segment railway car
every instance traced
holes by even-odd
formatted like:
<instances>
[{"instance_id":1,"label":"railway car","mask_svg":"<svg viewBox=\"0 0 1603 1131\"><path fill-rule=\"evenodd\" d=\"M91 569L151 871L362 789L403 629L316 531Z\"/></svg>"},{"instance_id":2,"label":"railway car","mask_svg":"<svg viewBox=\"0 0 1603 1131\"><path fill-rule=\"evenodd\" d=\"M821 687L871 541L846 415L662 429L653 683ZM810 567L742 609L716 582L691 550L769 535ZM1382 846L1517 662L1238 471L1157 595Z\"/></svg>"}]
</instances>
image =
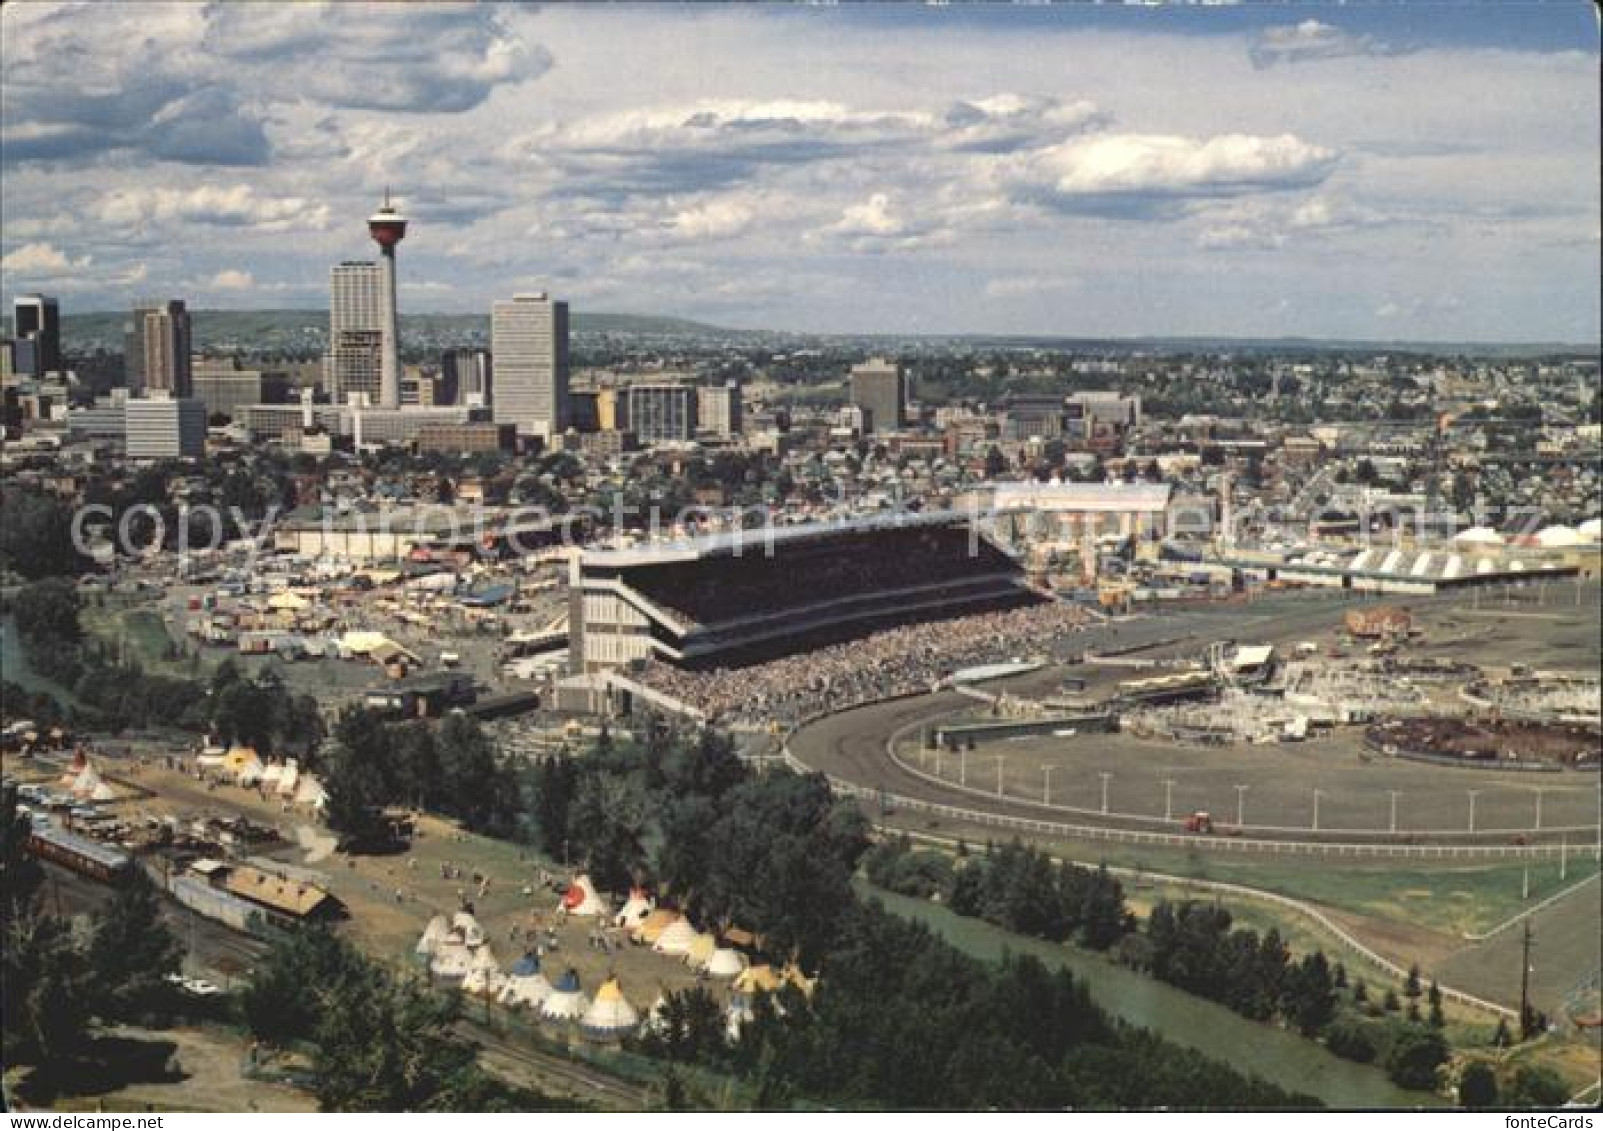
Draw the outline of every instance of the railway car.
<instances>
[{"instance_id":1,"label":"railway car","mask_svg":"<svg viewBox=\"0 0 1603 1131\"><path fill-rule=\"evenodd\" d=\"M27 850L37 858L50 861L103 883L118 884L131 873L134 859L125 851L84 838L50 825L34 825L27 842Z\"/></svg>"}]
</instances>

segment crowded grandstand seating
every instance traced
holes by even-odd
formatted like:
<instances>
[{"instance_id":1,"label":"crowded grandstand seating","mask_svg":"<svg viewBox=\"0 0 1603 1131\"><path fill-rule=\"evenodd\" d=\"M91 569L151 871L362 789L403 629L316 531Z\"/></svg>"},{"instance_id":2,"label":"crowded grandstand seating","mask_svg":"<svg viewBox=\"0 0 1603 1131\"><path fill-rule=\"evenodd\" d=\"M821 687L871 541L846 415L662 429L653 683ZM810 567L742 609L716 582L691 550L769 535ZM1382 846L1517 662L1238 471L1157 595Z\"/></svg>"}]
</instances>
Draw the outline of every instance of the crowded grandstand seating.
<instances>
[{"instance_id":1,"label":"crowded grandstand seating","mask_svg":"<svg viewBox=\"0 0 1603 1131\"><path fill-rule=\"evenodd\" d=\"M630 671L629 677L716 720L742 724L792 724L818 712L925 690L957 669L1021 657L1051 654L1091 619L1080 607L1051 602L890 628L849 641L832 644L737 669L694 671L654 661Z\"/></svg>"}]
</instances>

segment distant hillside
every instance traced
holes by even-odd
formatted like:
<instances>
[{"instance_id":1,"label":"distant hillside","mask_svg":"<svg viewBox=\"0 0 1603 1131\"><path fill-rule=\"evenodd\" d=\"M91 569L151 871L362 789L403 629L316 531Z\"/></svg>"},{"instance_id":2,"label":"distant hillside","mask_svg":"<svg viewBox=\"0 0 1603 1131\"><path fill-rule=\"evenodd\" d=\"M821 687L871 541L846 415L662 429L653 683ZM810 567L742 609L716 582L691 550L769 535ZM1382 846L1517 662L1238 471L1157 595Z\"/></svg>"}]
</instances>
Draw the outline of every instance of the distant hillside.
<instances>
[{"instance_id":1,"label":"distant hillside","mask_svg":"<svg viewBox=\"0 0 1603 1131\"><path fill-rule=\"evenodd\" d=\"M327 311L285 309L277 310L192 310L192 328L197 349L234 345L268 345L321 340L327 333ZM684 319L622 313L575 311L572 316L573 330L576 335L621 335L645 337L731 336L741 333ZM490 319L487 314L401 314L402 337L411 340L488 340ZM119 347L129 315L125 311L69 313L62 316L64 343L69 349L100 346Z\"/></svg>"}]
</instances>

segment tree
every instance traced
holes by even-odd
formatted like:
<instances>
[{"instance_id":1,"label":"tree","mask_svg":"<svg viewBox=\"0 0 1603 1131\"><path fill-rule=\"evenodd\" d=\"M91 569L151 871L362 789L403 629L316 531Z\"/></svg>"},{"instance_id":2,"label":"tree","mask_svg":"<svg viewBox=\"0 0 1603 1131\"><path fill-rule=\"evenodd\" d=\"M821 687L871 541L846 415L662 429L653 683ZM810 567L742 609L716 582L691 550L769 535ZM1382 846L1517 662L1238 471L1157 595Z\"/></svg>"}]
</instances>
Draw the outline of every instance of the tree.
<instances>
[{"instance_id":1,"label":"tree","mask_svg":"<svg viewBox=\"0 0 1603 1131\"><path fill-rule=\"evenodd\" d=\"M0 790L0 925L8 940L13 922L33 911L44 877L42 869L26 847L31 829L30 819L17 811L17 785L8 781Z\"/></svg>"},{"instance_id":2,"label":"tree","mask_svg":"<svg viewBox=\"0 0 1603 1131\"><path fill-rule=\"evenodd\" d=\"M51 496L31 490L8 490L0 494L0 564L30 580L53 576L67 576L79 573L89 562L79 554L72 535L72 512L69 506Z\"/></svg>"},{"instance_id":3,"label":"tree","mask_svg":"<svg viewBox=\"0 0 1603 1131\"><path fill-rule=\"evenodd\" d=\"M1442 1029L1445 1025L1445 1017L1443 1009L1443 997L1438 984L1433 978L1428 987L1428 999L1429 1007L1428 1020L1431 1028Z\"/></svg>"},{"instance_id":4,"label":"tree","mask_svg":"<svg viewBox=\"0 0 1603 1131\"><path fill-rule=\"evenodd\" d=\"M1387 1076L1399 1086L1413 1090L1434 1090L1437 1084L1436 1074L1439 1067L1447 1060L1449 1052L1446 1042L1439 1032L1410 1025L1398 1033L1393 1042L1386 1063Z\"/></svg>"},{"instance_id":5,"label":"tree","mask_svg":"<svg viewBox=\"0 0 1603 1131\"><path fill-rule=\"evenodd\" d=\"M64 920L34 912L18 918L10 926L4 946L5 993L3 999L7 1061L31 1060L48 1080L64 1072L86 1050L90 1015L90 977L85 957Z\"/></svg>"},{"instance_id":6,"label":"tree","mask_svg":"<svg viewBox=\"0 0 1603 1131\"><path fill-rule=\"evenodd\" d=\"M275 1046L310 1037L318 1026L336 988L362 976L366 962L352 946L323 928L300 930L278 938L272 948L256 966L240 1000L241 1016L255 1038Z\"/></svg>"},{"instance_id":7,"label":"tree","mask_svg":"<svg viewBox=\"0 0 1603 1131\"><path fill-rule=\"evenodd\" d=\"M315 1090L321 1110L335 1112L472 1110L486 1090L475 1047L455 1033L456 998L436 998L413 983L397 983L371 967L361 976L335 988L314 1037L317 1050L314 1060Z\"/></svg>"},{"instance_id":8,"label":"tree","mask_svg":"<svg viewBox=\"0 0 1603 1131\"><path fill-rule=\"evenodd\" d=\"M1404 995L1412 999L1417 999L1422 993L1420 969L1417 964L1412 964L1408 970L1404 986Z\"/></svg>"},{"instance_id":9,"label":"tree","mask_svg":"<svg viewBox=\"0 0 1603 1131\"><path fill-rule=\"evenodd\" d=\"M1495 1072L1491 1065L1477 1061L1467 1065L1461 1073L1458 1092L1461 1106L1474 1110L1483 1110L1497 1105L1499 1091Z\"/></svg>"},{"instance_id":10,"label":"tree","mask_svg":"<svg viewBox=\"0 0 1603 1131\"><path fill-rule=\"evenodd\" d=\"M1551 1068L1535 1065L1521 1065L1516 1071L1505 1097L1506 1106L1521 1108L1550 1108L1562 1105L1569 1099L1570 1090L1561 1076Z\"/></svg>"},{"instance_id":11,"label":"tree","mask_svg":"<svg viewBox=\"0 0 1603 1131\"><path fill-rule=\"evenodd\" d=\"M65 578L52 577L27 585L15 598L15 623L20 637L31 646L45 643L75 647L82 639L79 615L80 602L75 584Z\"/></svg>"},{"instance_id":12,"label":"tree","mask_svg":"<svg viewBox=\"0 0 1603 1131\"><path fill-rule=\"evenodd\" d=\"M181 948L162 918L156 889L142 869L134 868L109 902L100 907L92 917L92 935L88 953L95 992L95 1011L105 1018L120 1021L134 1021L159 1004L168 991L166 976L180 971Z\"/></svg>"},{"instance_id":13,"label":"tree","mask_svg":"<svg viewBox=\"0 0 1603 1131\"><path fill-rule=\"evenodd\" d=\"M1335 1013L1336 995L1328 962L1323 953L1315 951L1291 968L1287 982L1284 999L1284 1007L1288 1020L1305 1036L1314 1036L1329 1024Z\"/></svg>"},{"instance_id":14,"label":"tree","mask_svg":"<svg viewBox=\"0 0 1603 1131\"><path fill-rule=\"evenodd\" d=\"M330 752L323 783L327 797L325 815L330 828L341 834L341 847L350 850L378 847L388 840L388 828L383 815L383 807L388 796L382 767L358 751L337 742Z\"/></svg>"}]
</instances>

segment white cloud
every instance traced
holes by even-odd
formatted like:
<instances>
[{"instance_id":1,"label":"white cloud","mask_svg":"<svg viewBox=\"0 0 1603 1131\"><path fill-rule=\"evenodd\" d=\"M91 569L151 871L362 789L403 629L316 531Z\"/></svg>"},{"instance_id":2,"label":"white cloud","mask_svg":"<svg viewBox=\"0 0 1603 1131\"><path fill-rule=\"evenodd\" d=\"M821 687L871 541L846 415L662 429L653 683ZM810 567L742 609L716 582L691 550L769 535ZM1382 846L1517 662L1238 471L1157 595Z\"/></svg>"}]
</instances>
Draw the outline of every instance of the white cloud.
<instances>
[{"instance_id":1,"label":"white cloud","mask_svg":"<svg viewBox=\"0 0 1603 1131\"><path fill-rule=\"evenodd\" d=\"M714 240L736 235L748 228L754 217L753 208L738 200L717 199L677 212L669 223L674 234L688 240Z\"/></svg>"},{"instance_id":2,"label":"white cloud","mask_svg":"<svg viewBox=\"0 0 1603 1131\"><path fill-rule=\"evenodd\" d=\"M1204 139L1181 136L1106 133L1073 140L1024 156L1021 173L1055 203L1070 206L1083 201L1229 196L1308 186L1323 180L1337 164L1338 153L1289 134L1268 137L1229 133Z\"/></svg>"},{"instance_id":3,"label":"white cloud","mask_svg":"<svg viewBox=\"0 0 1603 1131\"><path fill-rule=\"evenodd\" d=\"M853 252L870 254L892 251L907 251L926 246L949 243L954 234L939 225L938 218L924 213L914 217L903 204L895 203L889 193L875 192L865 200L847 206L835 222L810 234L811 242L840 242Z\"/></svg>"},{"instance_id":4,"label":"white cloud","mask_svg":"<svg viewBox=\"0 0 1603 1131\"><path fill-rule=\"evenodd\" d=\"M108 224L127 227L178 222L233 226L244 225L263 231L327 228L330 215L329 206L298 196L278 198L259 196L249 185L237 184L228 187L208 185L188 190L154 187L120 188L102 198L96 210L97 218Z\"/></svg>"},{"instance_id":5,"label":"white cloud","mask_svg":"<svg viewBox=\"0 0 1603 1131\"><path fill-rule=\"evenodd\" d=\"M236 269L226 269L217 273L210 279L209 284L212 288L230 290L243 290L255 288L255 280L250 272Z\"/></svg>"},{"instance_id":6,"label":"white cloud","mask_svg":"<svg viewBox=\"0 0 1603 1131\"><path fill-rule=\"evenodd\" d=\"M86 255L73 259L50 243L37 242L23 245L0 259L0 270L22 274L28 274L45 278L55 278L88 268L92 262L92 256Z\"/></svg>"},{"instance_id":7,"label":"white cloud","mask_svg":"<svg viewBox=\"0 0 1603 1131\"><path fill-rule=\"evenodd\" d=\"M1400 50L1371 36L1354 34L1312 18L1293 25L1264 29L1248 52L1255 66L1266 67L1276 64L1345 58L1357 56L1399 54Z\"/></svg>"}]
</instances>

